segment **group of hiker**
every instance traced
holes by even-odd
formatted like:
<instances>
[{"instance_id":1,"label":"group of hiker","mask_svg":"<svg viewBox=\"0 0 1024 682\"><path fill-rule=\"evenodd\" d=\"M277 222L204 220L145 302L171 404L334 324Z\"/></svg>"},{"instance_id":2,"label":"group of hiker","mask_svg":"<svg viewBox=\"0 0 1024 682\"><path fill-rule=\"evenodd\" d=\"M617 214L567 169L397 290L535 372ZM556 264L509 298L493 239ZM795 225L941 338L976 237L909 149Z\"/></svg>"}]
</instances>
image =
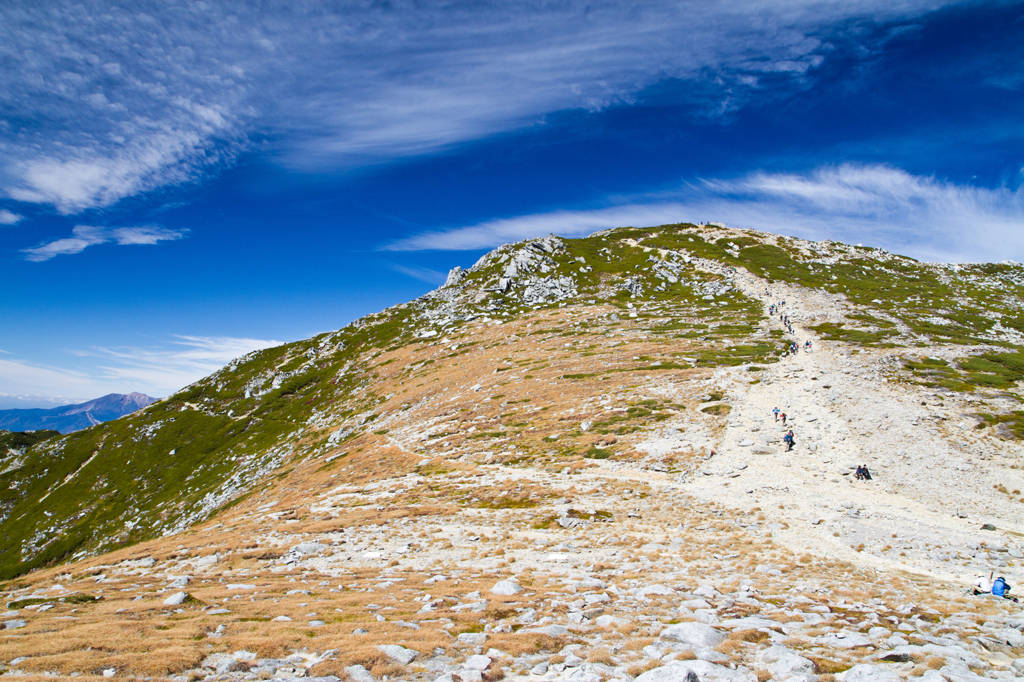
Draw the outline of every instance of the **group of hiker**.
<instances>
[{"instance_id":1,"label":"group of hiker","mask_svg":"<svg viewBox=\"0 0 1024 682\"><path fill-rule=\"evenodd\" d=\"M775 317L777 313L779 320L789 333L793 334L794 330L789 318L785 313L781 312L787 301L783 300L780 302L769 305L769 317Z\"/></svg>"},{"instance_id":2,"label":"group of hiker","mask_svg":"<svg viewBox=\"0 0 1024 682\"><path fill-rule=\"evenodd\" d=\"M973 595L991 595L1002 598L1009 599L1017 603L1017 598L1010 596L1011 585L1005 581L1005 577L1001 576L992 581L993 572L987 577L983 575L979 575L973 585Z\"/></svg>"},{"instance_id":3,"label":"group of hiker","mask_svg":"<svg viewBox=\"0 0 1024 682\"><path fill-rule=\"evenodd\" d=\"M790 344L787 350L788 354L792 354L794 355L801 349L801 345L794 341L790 343ZM812 344L810 340L806 340L802 346L803 350L806 352L810 352L812 348Z\"/></svg>"},{"instance_id":4,"label":"group of hiker","mask_svg":"<svg viewBox=\"0 0 1024 682\"><path fill-rule=\"evenodd\" d=\"M857 466L855 473L855 479L860 480L872 480L871 473L866 465L861 464Z\"/></svg>"},{"instance_id":5,"label":"group of hiker","mask_svg":"<svg viewBox=\"0 0 1024 682\"><path fill-rule=\"evenodd\" d=\"M787 433L783 437L783 442L786 443L786 452L791 451L795 443L795 436L793 430L790 428ZM780 411L778 407L774 407L773 412L775 423L781 420L784 427L786 426L787 414Z\"/></svg>"}]
</instances>

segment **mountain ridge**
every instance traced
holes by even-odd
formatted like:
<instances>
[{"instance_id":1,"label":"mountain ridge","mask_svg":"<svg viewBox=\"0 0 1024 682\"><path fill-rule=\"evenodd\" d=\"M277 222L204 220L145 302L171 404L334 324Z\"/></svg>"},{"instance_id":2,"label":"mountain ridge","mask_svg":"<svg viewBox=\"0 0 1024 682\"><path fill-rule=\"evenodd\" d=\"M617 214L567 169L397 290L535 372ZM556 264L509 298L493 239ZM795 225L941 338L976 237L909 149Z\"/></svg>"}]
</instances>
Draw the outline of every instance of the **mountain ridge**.
<instances>
[{"instance_id":1,"label":"mountain ridge","mask_svg":"<svg viewBox=\"0 0 1024 682\"><path fill-rule=\"evenodd\" d=\"M166 503L192 510L160 515L159 528L183 528L249 488L257 472L268 472L294 456L298 441L313 441L302 447L307 458L367 430L376 405L386 398L366 389L371 347L377 354L410 343L426 343L463 324L495 322L531 311L592 302L615 306L610 321L636 319L632 301L704 311L691 323L658 325L651 332L680 338L724 341L724 346L700 350L694 367L772 361L785 352L784 331L759 329L765 318L761 304L736 290L729 280L737 266L766 281L786 281L840 299L812 328L821 338L880 348L890 344L953 343L967 353L987 349L987 355L967 361L969 372L931 364L927 358L909 364L915 381L961 389L982 383L1002 386L1018 375L1019 353L998 352L1024 337L1024 312L1019 294L1002 301L991 295L991 278L1020 292L1024 274L1019 266L924 264L880 250L825 242L812 242L706 224L610 230L579 241L550 237L500 247L483 256L470 270L454 269L447 284L413 301L361 318L339 331L247 355L146 410L144 428L136 416L120 423L143 431L120 441L119 459L144 455L143 470L176 470L181 448L199 450L212 477L199 476L195 462L182 461L179 476L202 480L192 493ZM65 459L65 477L77 471L107 439L100 424L79 439L64 439L46 446L81 453ZM297 396L306 396L306 402L350 400L334 433L315 435L339 418L295 403ZM181 429L156 450L136 448L165 423L157 416L173 414ZM940 295L947 300L967 295L972 305L937 311L929 304ZM992 416L995 427L1007 432L1024 423L1011 413ZM130 518L122 518L116 537L131 536L138 525ZM900 295L910 304L903 310L894 306ZM990 282L973 293L969 296L978 281ZM7 520L9 512L0 511L0 524Z\"/></svg>"},{"instance_id":2,"label":"mountain ridge","mask_svg":"<svg viewBox=\"0 0 1024 682\"><path fill-rule=\"evenodd\" d=\"M0 563L13 602L116 585L68 626L29 613L27 637L41 650L32 670L82 671L81 657L43 643L49 628L61 627L92 647L88 627L110 622L145 635L113 654L91 653L88 660L144 674L211 675L206 642L244 669L248 650L267 660L291 655L306 674L395 676L420 680L465 673L471 641L487 642L496 674L527 677L535 664L563 665L573 651L592 661L558 670L599 680L639 678L665 656L692 656L708 665L696 674L742 682L769 679L768 645L783 647L822 678L864 663L918 678L926 673L925 646L957 646L932 663L954 682L960 665L1013 675L1012 617L1002 604L963 597L963 588L979 571L1000 570L1013 584L1021 579L1021 398L1024 268L1010 264L924 264L879 250L705 225L613 229L579 240L550 237L499 247L431 293L307 340L249 354L140 413L33 446L0 462L0 526L8 539ZM734 632L724 644L685 646L666 632L676 620ZM400 666L376 648L397 642L418 652ZM874 481L855 481L857 464L868 464ZM790 427L798 436L792 452L781 441ZM772 417L773 406L788 413L785 428ZM177 591L196 601L164 605Z\"/></svg>"},{"instance_id":3,"label":"mountain ridge","mask_svg":"<svg viewBox=\"0 0 1024 682\"><path fill-rule=\"evenodd\" d=\"M110 394L81 403L60 406L53 408L21 408L0 410L0 428L14 432L40 430L55 430L65 434L127 415L156 401L156 399L138 392L127 394Z\"/></svg>"}]
</instances>

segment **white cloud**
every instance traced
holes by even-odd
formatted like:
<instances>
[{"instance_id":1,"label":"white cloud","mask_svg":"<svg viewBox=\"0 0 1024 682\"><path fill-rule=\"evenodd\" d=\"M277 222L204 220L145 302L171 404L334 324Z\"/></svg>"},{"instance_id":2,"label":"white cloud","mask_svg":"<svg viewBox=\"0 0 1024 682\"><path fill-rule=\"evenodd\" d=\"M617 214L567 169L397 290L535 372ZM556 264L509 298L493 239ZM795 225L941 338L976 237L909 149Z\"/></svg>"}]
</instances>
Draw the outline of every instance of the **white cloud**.
<instances>
[{"instance_id":1,"label":"white cloud","mask_svg":"<svg viewBox=\"0 0 1024 682\"><path fill-rule=\"evenodd\" d=\"M71 398L60 396L40 396L24 394L10 394L0 392L0 410L13 409L48 409L60 406L83 402L88 399L75 398Z\"/></svg>"},{"instance_id":2,"label":"white cloud","mask_svg":"<svg viewBox=\"0 0 1024 682\"><path fill-rule=\"evenodd\" d=\"M692 89L711 116L737 108L758 86L760 73L779 73L798 81L808 79L830 51L820 38L836 31L855 34L863 23L913 17L946 4L940 0L863 0L830 4L815 0L606 3L574 0L558 3L339 3L268 2L242 12L230 3L149 4L144 11L64 0L0 6L0 53L6 66L0 73L0 192L22 201L49 204L66 214L109 205L127 196L192 179L233 159L254 133L279 145L282 161L295 167L348 166L426 152L537 122L550 112L579 107L595 109L632 98L647 86L672 77L704 85Z\"/></svg>"},{"instance_id":3,"label":"white cloud","mask_svg":"<svg viewBox=\"0 0 1024 682\"><path fill-rule=\"evenodd\" d=\"M395 264L389 266L394 270L413 278L433 285L443 284L446 280L447 274L428 268L404 266Z\"/></svg>"},{"instance_id":4,"label":"white cloud","mask_svg":"<svg viewBox=\"0 0 1024 682\"><path fill-rule=\"evenodd\" d=\"M1006 259L1024 260L1024 187L991 189L957 184L935 178L916 176L891 166L846 164L820 168L808 174L779 174L757 173L736 181L706 182L703 212L713 211L737 225L756 224L763 229L816 239L824 238L870 243L923 259L958 261L996 261Z\"/></svg>"},{"instance_id":5,"label":"white cloud","mask_svg":"<svg viewBox=\"0 0 1024 682\"><path fill-rule=\"evenodd\" d=\"M234 359L254 350L280 345L280 341L227 337L178 336L169 346L157 347L106 347L77 352L79 356L96 358L98 372L104 381L113 381L125 385L140 385L157 387L161 395L174 391L212 373Z\"/></svg>"},{"instance_id":6,"label":"white cloud","mask_svg":"<svg viewBox=\"0 0 1024 682\"><path fill-rule=\"evenodd\" d=\"M707 180L672 192L615 199L618 205L589 210L561 211L502 219L454 229L416 235L384 246L384 250L469 250L493 247L504 243L553 233L569 237L581 236L612 227L712 221L806 238L868 243L922 259L954 261L995 261L1009 259L1024 261L1024 188L979 188L911 174L887 165L845 165L820 168L808 173L755 173L739 179Z\"/></svg>"},{"instance_id":7,"label":"white cloud","mask_svg":"<svg viewBox=\"0 0 1024 682\"><path fill-rule=\"evenodd\" d=\"M89 395L94 384L86 373L69 369L25 362L14 359L0 358L0 388L4 393L43 395L66 395L96 397L101 394Z\"/></svg>"},{"instance_id":8,"label":"white cloud","mask_svg":"<svg viewBox=\"0 0 1024 682\"><path fill-rule=\"evenodd\" d=\"M581 237L602 229L626 226L644 226L678 222L686 215L686 208L677 203L653 203L649 204L634 204L591 210L571 211L567 210L488 221L476 225L434 232L426 232L386 244L381 250L394 251L444 250L474 250L494 247L503 244L530 238L545 236L550 233L565 237Z\"/></svg>"},{"instance_id":9,"label":"white cloud","mask_svg":"<svg viewBox=\"0 0 1024 682\"><path fill-rule=\"evenodd\" d=\"M22 220L24 216L15 213L6 209L0 209L0 225L13 225Z\"/></svg>"},{"instance_id":10,"label":"white cloud","mask_svg":"<svg viewBox=\"0 0 1024 682\"><path fill-rule=\"evenodd\" d=\"M232 360L254 350L280 345L279 341L228 337L176 336L175 340L163 345L146 347L104 347L73 351L71 355L75 358L74 367L58 367L33 363L25 360L0 358L0 397L27 394L39 400L38 396L77 396L72 401L89 399L110 393L128 393L136 390L157 397L169 394L219 369Z\"/></svg>"},{"instance_id":11,"label":"white cloud","mask_svg":"<svg viewBox=\"0 0 1024 682\"><path fill-rule=\"evenodd\" d=\"M55 240L22 250L26 260L37 262L45 261L60 255L66 255L79 253L90 246L108 243L114 243L118 245L152 245L162 241L174 241L184 237L185 231L149 226L110 228L81 225L73 227L71 237Z\"/></svg>"}]
</instances>

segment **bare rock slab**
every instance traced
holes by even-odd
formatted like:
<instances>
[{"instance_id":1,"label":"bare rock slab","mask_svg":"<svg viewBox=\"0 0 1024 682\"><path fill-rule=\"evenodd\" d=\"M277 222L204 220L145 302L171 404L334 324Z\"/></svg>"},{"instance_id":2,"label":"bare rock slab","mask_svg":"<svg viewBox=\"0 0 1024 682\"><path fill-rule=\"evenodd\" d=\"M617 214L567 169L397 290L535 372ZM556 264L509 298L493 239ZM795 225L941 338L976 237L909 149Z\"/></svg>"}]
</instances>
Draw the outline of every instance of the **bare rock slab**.
<instances>
[{"instance_id":1,"label":"bare rock slab","mask_svg":"<svg viewBox=\"0 0 1024 682\"><path fill-rule=\"evenodd\" d=\"M711 626L703 623L687 622L669 626L660 633L660 638L664 640L673 641L699 648L714 648L727 638L725 634Z\"/></svg>"}]
</instances>

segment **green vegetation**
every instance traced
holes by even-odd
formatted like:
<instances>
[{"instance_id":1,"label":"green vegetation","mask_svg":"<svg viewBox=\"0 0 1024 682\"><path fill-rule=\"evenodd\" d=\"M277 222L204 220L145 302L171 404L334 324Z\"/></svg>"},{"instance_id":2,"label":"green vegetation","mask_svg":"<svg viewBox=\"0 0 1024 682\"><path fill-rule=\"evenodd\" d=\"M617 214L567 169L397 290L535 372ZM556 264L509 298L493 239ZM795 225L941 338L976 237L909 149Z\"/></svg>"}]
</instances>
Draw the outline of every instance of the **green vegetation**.
<instances>
[{"instance_id":1,"label":"green vegetation","mask_svg":"<svg viewBox=\"0 0 1024 682\"><path fill-rule=\"evenodd\" d=\"M29 606L46 603L62 603L80 605L91 603L101 600L103 596L96 596L81 594L74 594L63 597L55 598L40 597L29 598L7 602L7 610L18 610Z\"/></svg>"},{"instance_id":2,"label":"green vegetation","mask_svg":"<svg viewBox=\"0 0 1024 682\"><path fill-rule=\"evenodd\" d=\"M570 508L563 516L553 515L542 518L533 524L533 528L538 529L544 529L558 526L558 519L562 517L594 522L605 522L609 521L614 517L611 512L600 510L591 513Z\"/></svg>"},{"instance_id":3,"label":"green vegetation","mask_svg":"<svg viewBox=\"0 0 1024 682\"><path fill-rule=\"evenodd\" d=\"M312 411L332 403L343 403L340 418L371 410L377 399L371 396L351 401L352 390L366 380L371 370L359 362L365 350L388 348L412 340L408 309L394 309L359 321L338 332L249 354L222 370L134 414L59 438L54 436L30 445L20 466L0 474L0 529L6 540L0 547L0 579L9 579L40 566L141 541L205 517L238 496L227 480L256 482L282 464ZM375 414L363 420L368 427Z\"/></svg>"},{"instance_id":4,"label":"green vegetation","mask_svg":"<svg viewBox=\"0 0 1024 682\"><path fill-rule=\"evenodd\" d=\"M866 331L848 328L841 325L830 323L809 327L827 340L836 340L865 345L871 345L880 343L896 334L895 330L887 329L875 331Z\"/></svg>"},{"instance_id":5,"label":"green vegetation","mask_svg":"<svg viewBox=\"0 0 1024 682\"><path fill-rule=\"evenodd\" d=\"M49 439L56 438L61 436L60 432L53 430L41 430L22 432L13 432L0 430L0 458L6 457L8 450L21 450L32 446Z\"/></svg>"},{"instance_id":6,"label":"green vegetation","mask_svg":"<svg viewBox=\"0 0 1024 682\"><path fill-rule=\"evenodd\" d=\"M630 406L621 414L616 414L604 420L594 422L591 428L597 433L605 435L609 434L624 435L641 429L646 423L663 421L669 417L668 406L654 399L642 401ZM591 454L591 458L598 459L603 459L608 457L609 450L605 449ZM605 456L592 456L598 453Z\"/></svg>"},{"instance_id":7,"label":"green vegetation","mask_svg":"<svg viewBox=\"0 0 1024 682\"><path fill-rule=\"evenodd\" d=\"M535 507L540 503L536 500L528 497L521 497L505 496L496 500L482 501L476 506L488 509L523 509Z\"/></svg>"},{"instance_id":8,"label":"green vegetation","mask_svg":"<svg viewBox=\"0 0 1024 682\"><path fill-rule=\"evenodd\" d=\"M990 426L996 427L1001 434L1012 439L1019 439L1024 438L1024 411L1019 411L1015 410L1008 414L997 414L979 413L977 416L982 420L978 425L981 429Z\"/></svg>"},{"instance_id":9,"label":"green vegetation","mask_svg":"<svg viewBox=\"0 0 1024 682\"><path fill-rule=\"evenodd\" d=\"M959 392L970 392L978 388L986 388L1003 390L1014 388L1018 382L1024 379L1024 353L1017 351L1004 353L988 353L972 357L959 359L952 365L941 359L932 357L906 362L904 368L912 372L918 383L930 387L940 387Z\"/></svg>"}]
</instances>

